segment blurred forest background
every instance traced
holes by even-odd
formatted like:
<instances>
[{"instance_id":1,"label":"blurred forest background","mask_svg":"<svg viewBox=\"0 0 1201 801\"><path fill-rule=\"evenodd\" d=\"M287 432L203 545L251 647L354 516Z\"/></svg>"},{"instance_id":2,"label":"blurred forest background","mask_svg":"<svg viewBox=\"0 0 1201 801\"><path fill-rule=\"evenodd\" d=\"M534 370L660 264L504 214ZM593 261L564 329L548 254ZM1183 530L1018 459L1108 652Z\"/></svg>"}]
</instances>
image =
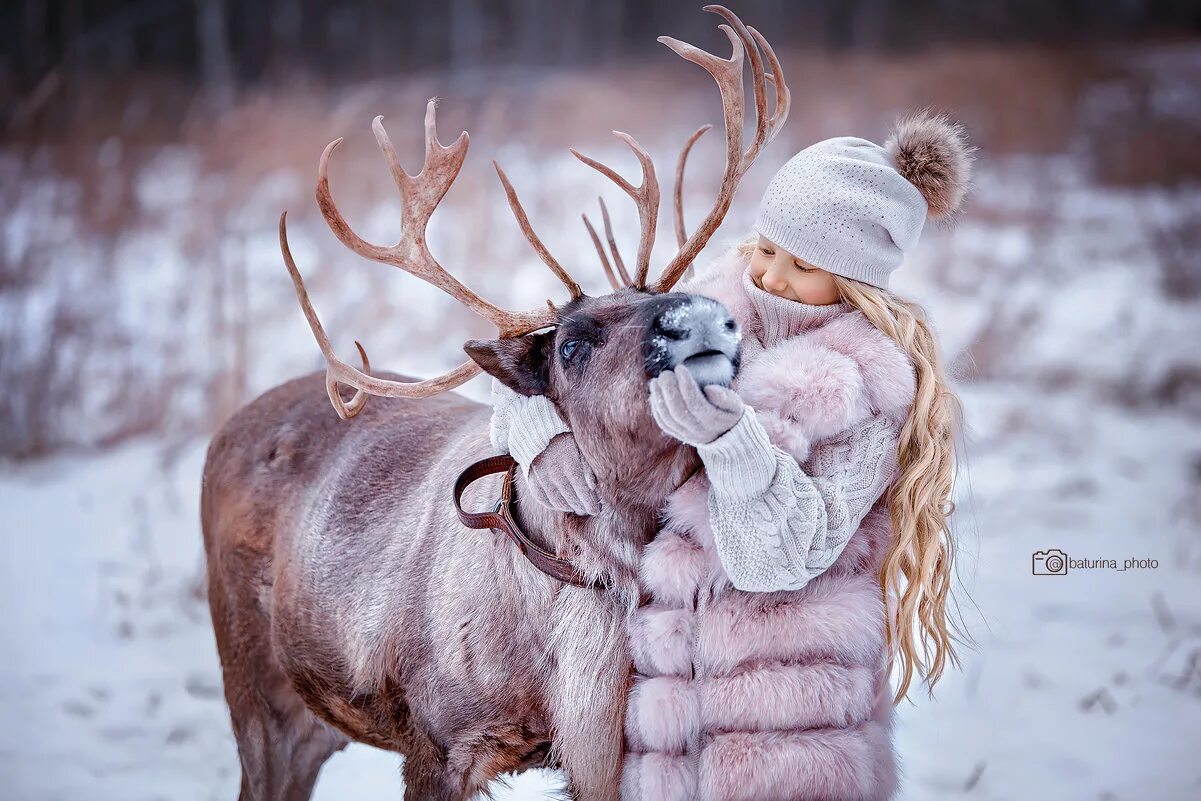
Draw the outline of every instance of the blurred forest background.
<instances>
[{"instance_id":1,"label":"blurred forest background","mask_svg":"<svg viewBox=\"0 0 1201 801\"><path fill-rule=\"evenodd\" d=\"M272 236L267 221L284 206L309 214L305 185L325 141L348 135L334 170L355 171L343 202L379 208L393 202L367 129L375 113L387 114L394 140L419 144L421 100L436 95L446 98L439 118L445 139L470 129L476 153L434 224L466 207L472 221L462 227L475 246L461 262L526 259L484 232L501 205L484 159L512 152L535 173L517 186L533 202L550 206L539 228L589 251L576 217L596 190L568 161L566 146L610 148L609 128L629 130L659 155L665 180L686 130L713 117L716 95L705 79L654 41L662 31L718 51L727 46L708 14L682 2L337 2L117 2L23 0L0 9L0 205L7 221L0 261L0 301L17 313L4 316L0 375L8 387L0 411L16 423L0 433L0 454L21 458L163 431L185 436L207 431L243 401L262 366L247 327L262 322L250 307L265 284L285 285L275 258L254 249ZM1196 3L1090 2L1086 15L1074 4L914 2L756 2L738 9L779 46L792 82L796 105L782 140L761 159L768 164L817 139L852 132L882 141L895 114L924 104L951 111L968 125L987 166L1013 154L1067 155L1082 177L1100 186L1177 188L1201 178L1197 36L1201 9ZM1196 219L1141 210L1138 224L1150 226L1165 279L1182 292L1196 292ZM702 167L720 152L717 132L702 143L693 172L698 209L719 170ZM155 307L175 323L147 336L142 306ZM389 293L374 293L360 316L386 318ZM348 281L381 281L382 268L356 264ZM749 200L773 167L764 166L745 182L741 197ZM1164 393L1196 385L1198 376L1172 374ZM1056 183L1061 173L1035 168L1039 183ZM1030 222L1049 222L1031 207Z\"/></svg>"},{"instance_id":2,"label":"blurred forest background","mask_svg":"<svg viewBox=\"0 0 1201 801\"><path fill-rule=\"evenodd\" d=\"M594 294L606 286L579 215L605 196L622 246L632 253L638 224L629 200L567 154L573 146L633 176L637 164L608 131L628 130L653 154L666 188L682 141L702 122L721 123L717 91L707 76L654 41L665 33L726 56L717 18L685 2L281 0L13 0L0 6L0 498L0 639L8 653L0 683L0 766L6 799L232 798L239 780L204 600L197 506L205 443L227 416L266 388L322 365L279 258L275 221L288 208L293 251L335 345L346 355L361 338L377 366L427 376L461 362L461 342L491 332L446 297L399 271L349 255L325 228L312 200L318 154L332 138L347 137L331 164L332 192L358 232L378 243L396 241L400 203L368 128L381 113L405 167L419 169L424 101L437 95L442 141L472 132L467 165L430 224L431 250L461 280L501 306L533 308L560 291L514 225L488 160L503 164L546 244ZM774 170L804 145L846 133L882 142L899 113L928 105L961 119L979 150L974 190L954 224L930 226L892 286L929 309L965 403L967 424L959 485L960 602L980 647L935 695L901 708L896 744L906 771L903 799L1195 799L1201 791L1201 391L1201 4L1108 0L1086 3L748 0L730 6L776 46L794 96L786 130L760 157L702 262L748 231L759 195ZM400 797L393 759L361 747L331 761L318 797ZM1030 552L1052 547L1086 558L1156 558L1155 570L1031 577ZM711 203L724 158L719 130L702 139L691 158L684 196L693 223ZM527 775L498 797L537 798L556 778ZM672 255L669 209L664 208L652 271ZM486 402L487 381L476 378L459 391Z\"/></svg>"}]
</instances>

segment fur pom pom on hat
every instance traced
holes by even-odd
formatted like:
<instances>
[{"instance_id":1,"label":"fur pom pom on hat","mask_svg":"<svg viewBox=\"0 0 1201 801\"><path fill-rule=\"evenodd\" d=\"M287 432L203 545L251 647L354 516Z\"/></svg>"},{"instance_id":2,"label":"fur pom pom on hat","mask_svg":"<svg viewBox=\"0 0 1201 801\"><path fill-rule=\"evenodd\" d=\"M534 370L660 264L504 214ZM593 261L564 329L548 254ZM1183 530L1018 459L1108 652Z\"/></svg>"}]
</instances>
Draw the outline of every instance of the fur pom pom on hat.
<instances>
[{"instance_id":1,"label":"fur pom pom on hat","mask_svg":"<svg viewBox=\"0 0 1201 801\"><path fill-rule=\"evenodd\" d=\"M917 243L927 217L947 217L961 206L969 184L972 150L961 127L942 115L919 112L902 117L883 147L858 137L840 137L821 141L799 152L775 174L763 196L754 230L794 256L830 272L885 288L890 275L902 263L904 254Z\"/></svg>"},{"instance_id":2,"label":"fur pom pom on hat","mask_svg":"<svg viewBox=\"0 0 1201 801\"><path fill-rule=\"evenodd\" d=\"M916 187L928 204L928 213L931 218L946 217L959 209L966 194L971 174L971 160L974 149L969 145L962 125L951 121L946 115L936 115L923 111L906 115L899 120L884 146L899 173Z\"/></svg>"}]
</instances>

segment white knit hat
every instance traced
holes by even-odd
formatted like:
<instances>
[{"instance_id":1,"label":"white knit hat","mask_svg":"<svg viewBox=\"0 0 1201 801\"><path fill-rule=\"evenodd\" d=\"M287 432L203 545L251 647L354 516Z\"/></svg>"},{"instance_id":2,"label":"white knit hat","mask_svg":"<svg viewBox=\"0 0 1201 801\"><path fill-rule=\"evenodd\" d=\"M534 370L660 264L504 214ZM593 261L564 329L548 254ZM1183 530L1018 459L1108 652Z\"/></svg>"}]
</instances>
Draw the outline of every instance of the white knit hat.
<instances>
[{"instance_id":1,"label":"white knit hat","mask_svg":"<svg viewBox=\"0 0 1201 801\"><path fill-rule=\"evenodd\" d=\"M763 195L754 230L794 256L827 271L884 288L891 272L901 265L905 253L917 243L927 217L946 216L959 208L969 182L972 151L960 126L943 117L921 112L902 119L883 147L857 137L840 137L821 141L799 152L775 174Z\"/></svg>"}]
</instances>

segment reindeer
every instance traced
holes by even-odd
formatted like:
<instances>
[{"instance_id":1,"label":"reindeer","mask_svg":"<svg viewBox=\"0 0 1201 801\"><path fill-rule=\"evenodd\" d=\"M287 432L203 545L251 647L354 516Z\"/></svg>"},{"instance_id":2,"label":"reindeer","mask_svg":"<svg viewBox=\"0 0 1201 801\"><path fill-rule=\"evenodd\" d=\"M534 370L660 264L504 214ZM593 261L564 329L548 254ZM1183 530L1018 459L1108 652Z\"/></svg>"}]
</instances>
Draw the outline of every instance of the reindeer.
<instances>
[{"instance_id":1,"label":"reindeer","mask_svg":"<svg viewBox=\"0 0 1201 801\"><path fill-rule=\"evenodd\" d=\"M618 184L637 204L642 230L633 275L627 274L605 220L615 264L610 268L597 233L584 218L615 291L590 298L538 240L506 174L493 162L523 234L570 293L569 303L526 312L505 311L470 291L439 264L427 248L425 226L465 162L468 134L446 147L438 141L434 103L426 108L424 166L416 176L403 171L379 117L373 130L402 198L402 238L392 248L367 243L352 230L331 198L327 166L338 139L321 154L316 197L325 220L341 242L360 256L395 266L436 286L496 326L498 338L465 343L470 360L433 380L373 373L361 343L362 370L338 359L314 310L286 240L286 213L279 221L281 254L328 369L273 388L237 412L211 440L203 475L202 516L210 606L242 771L241 800L308 799L324 760L353 740L402 753L406 801L469 799L500 774L541 766L562 768L570 795L588 801L617 799L630 662L623 621L638 606L637 553L656 533L658 512L666 496L700 465L696 451L661 433L649 413L646 383L661 371L686 363L732 380L738 364L738 330L726 309L712 299L670 291L722 222L744 173L786 120L789 99L779 62L765 39L724 7L712 5L734 50L727 60L667 36L658 40L711 74L721 91L727 146L726 166L715 204L691 235L685 237L679 187L687 152L708 125L690 137L676 168L676 224L679 249L654 284L647 283L660 191L651 159L632 137L616 131L642 164L642 185L635 187L611 169L573 150L577 157ZM561 514L528 500L520 470L506 476L512 518L533 542L571 564L586 581L563 582L538 569L497 530L471 530L457 517L449 495L464 466L489 454L489 407L448 392L483 370L523 394L545 393L569 423L598 482L603 511L592 518ZM751 64L756 113L754 136L744 151L743 54ZM464 504L488 507L498 495L496 479L466 488ZM366 408L369 394L396 400ZM323 408L322 383L337 415ZM772 85L775 106L767 113L767 85Z\"/></svg>"}]
</instances>

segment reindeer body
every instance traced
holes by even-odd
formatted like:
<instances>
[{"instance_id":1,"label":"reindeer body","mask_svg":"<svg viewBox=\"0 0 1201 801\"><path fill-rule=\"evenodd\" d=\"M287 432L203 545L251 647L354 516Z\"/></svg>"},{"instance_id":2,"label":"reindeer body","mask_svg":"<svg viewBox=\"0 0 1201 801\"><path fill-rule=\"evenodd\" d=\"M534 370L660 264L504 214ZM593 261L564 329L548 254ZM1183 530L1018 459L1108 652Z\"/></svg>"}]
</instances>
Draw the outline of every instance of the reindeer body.
<instances>
[{"instance_id":1,"label":"reindeer body","mask_svg":"<svg viewBox=\"0 0 1201 801\"><path fill-rule=\"evenodd\" d=\"M556 622L558 594L575 594L570 626L591 623L590 637L621 621L610 595L564 586L533 568L502 535L463 528L450 503L450 486L463 466L489 453L488 407L453 394L373 405L348 425L331 414L319 374L277 386L244 408L223 427L211 444L205 468L202 507L210 599L231 713L244 765L258 763L263 777L244 777L243 797L307 798L321 761L352 739L405 754L406 799L468 798L500 773L548 764L553 719L551 685L558 662L551 643L571 642ZM463 505L482 509L498 498L499 476L469 488ZM627 673L624 644L616 635L610 644L614 667ZM625 696L610 694L611 709L592 712L620 716ZM610 771L618 757L592 736ZM574 709L578 725L586 725L587 710ZM253 795L246 780L263 782ZM574 753L573 765L590 757Z\"/></svg>"},{"instance_id":2,"label":"reindeer body","mask_svg":"<svg viewBox=\"0 0 1201 801\"><path fill-rule=\"evenodd\" d=\"M521 337L469 342L464 348L490 370L530 392L548 388L557 398L597 477L603 510L588 518L557 512L530 499L523 474L516 475L512 513L527 535L544 549L571 560L588 581L601 579L601 588L567 585L537 570L502 533L467 529L457 517L450 492L466 466L491 454L489 407L450 393L359 407L353 422L343 421L329 409L322 375L310 375L272 389L233 416L212 440L205 465L201 504L212 616L243 773L242 800L308 799L322 761L352 739L405 754L406 801L466 801L500 774L543 765L563 768L573 797L586 801L615 801L619 792L624 714L631 679L627 624L640 603L638 563L669 493L700 465L698 455L658 430L646 406L648 375L679 364L726 365L725 376L735 376L739 360L738 327L719 301L700 296L624 289L600 298L579 298L561 308L556 329ZM463 508L484 511L500 497L500 476L468 485ZM572 360L547 361L558 340L572 337L596 342L575 348Z\"/></svg>"}]
</instances>

